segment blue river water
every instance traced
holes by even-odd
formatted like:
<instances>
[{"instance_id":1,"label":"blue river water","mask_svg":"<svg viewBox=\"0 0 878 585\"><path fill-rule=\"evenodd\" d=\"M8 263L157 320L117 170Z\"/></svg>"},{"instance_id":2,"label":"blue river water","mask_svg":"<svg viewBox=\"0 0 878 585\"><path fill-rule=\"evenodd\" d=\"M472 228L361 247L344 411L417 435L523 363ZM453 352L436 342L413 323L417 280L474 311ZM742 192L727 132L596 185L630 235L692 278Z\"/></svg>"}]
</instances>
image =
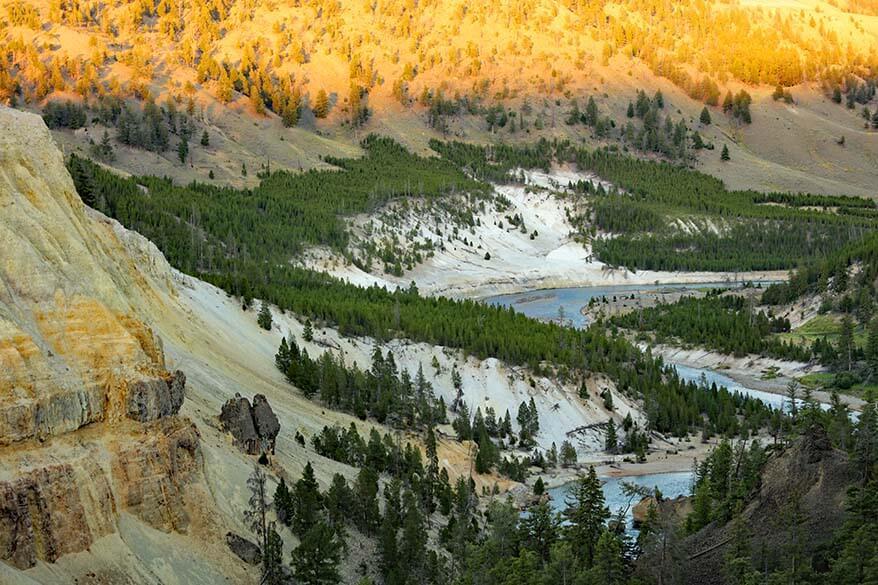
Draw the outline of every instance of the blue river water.
<instances>
[{"instance_id":1,"label":"blue river water","mask_svg":"<svg viewBox=\"0 0 878 585\"><path fill-rule=\"evenodd\" d=\"M494 296L483 299L486 303L509 307L535 319L546 320L557 319L562 311L564 319L575 327L584 327L588 320L580 311L593 298L636 295L641 292L693 290L709 288L728 288L734 286L734 283L721 283L691 284L652 284L562 288Z\"/></svg>"},{"instance_id":2,"label":"blue river water","mask_svg":"<svg viewBox=\"0 0 878 585\"><path fill-rule=\"evenodd\" d=\"M560 318L574 327L585 327L588 321L580 310L593 298L636 295L643 292L692 290L708 288L729 288L733 283L722 282L691 285L668 284L664 285L636 285L581 287L543 290L490 297L482 300L487 303L509 307L530 317L541 320L554 320ZM657 487L666 498L675 498L681 495L690 495L693 473L689 470L620 478L612 477L602 477L605 499L613 515L630 504L623 492L622 483L627 482L650 488ZM784 396L745 387L727 376L711 369L690 367L679 364L668 364L674 366L681 377L688 380L721 386L759 399L774 408L784 408ZM569 484L550 489L552 507L559 511L563 511ZM627 510L626 523L630 530L631 522L631 510Z\"/></svg>"},{"instance_id":3,"label":"blue river water","mask_svg":"<svg viewBox=\"0 0 878 585\"><path fill-rule=\"evenodd\" d=\"M605 500L611 514L615 516L621 511L625 511L626 525L630 530L632 522L632 507L640 500L636 495L632 500L623 493L623 482L632 484L650 489L658 488L664 497L669 498L690 494L694 474L690 471L677 472L663 473L624 477L606 477L602 478ZM566 496L570 483L548 490L551 497L550 504L555 511L562 512L566 506Z\"/></svg>"}]
</instances>

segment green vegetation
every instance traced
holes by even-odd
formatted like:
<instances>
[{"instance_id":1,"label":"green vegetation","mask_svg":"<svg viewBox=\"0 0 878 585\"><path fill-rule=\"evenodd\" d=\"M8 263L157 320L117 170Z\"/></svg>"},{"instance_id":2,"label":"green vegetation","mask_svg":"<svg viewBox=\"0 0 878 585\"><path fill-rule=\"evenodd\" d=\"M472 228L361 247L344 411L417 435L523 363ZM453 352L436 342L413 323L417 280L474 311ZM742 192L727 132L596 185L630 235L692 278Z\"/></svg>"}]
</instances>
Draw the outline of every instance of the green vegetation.
<instances>
[{"instance_id":1,"label":"green vegetation","mask_svg":"<svg viewBox=\"0 0 878 585\"><path fill-rule=\"evenodd\" d=\"M584 237L594 237L593 223L597 229L616 234L613 238L596 237L592 242L597 258L611 265L634 269L735 271L789 269L809 261L828 257L853 242L857 242L878 225L873 202L851 197L812 196L803 194L765 194L753 191L730 191L716 178L677 165L640 160L605 149L591 151L577 147L568 142L551 142L543 140L527 147L498 146L489 148L459 143L431 143L433 148L462 168L469 169L476 176L498 181L514 181L516 168L548 168L553 161L575 163L582 171L591 171L616 187L608 193L588 182L570 186L574 192L586 195L594 213L577 219ZM686 221L690 227L684 230L679 228L679 221Z\"/></svg>"},{"instance_id":2,"label":"green vegetation","mask_svg":"<svg viewBox=\"0 0 878 585\"><path fill-rule=\"evenodd\" d=\"M601 372L613 379L620 390L649 404L649 429L683 436L703 426L706 418L716 432L734 434L753 431L763 425L768 411L759 403L723 391L707 392L679 379L659 361L640 352L621 336L611 335L599 327L581 331L533 321L509 309L443 298L424 299L414 287L393 292L377 287L365 289L339 281L327 275L292 267L289 262L308 242L342 248L348 237L341 214L365 210L389 199L414 194L433 196L470 187L479 192L486 187L467 178L448 161L416 157L388 139L369 137L364 144L368 155L359 160L331 160L342 171L313 171L303 174L275 173L265 177L258 189L241 191L198 184L180 187L162 178L120 178L78 157L71 157L69 165L81 198L155 242L175 267L213 283L240 298L246 308L254 297L262 299L311 321L333 325L343 335L369 336L381 341L397 337L461 349L480 358L495 357L511 364L527 365L532 371L577 380L592 372ZM507 167L511 160L501 157Z\"/></svg>"},{"instance_id":3,"label":"green vegetation","mask_svg":"<svg viewBox=\"0 0 878 585\"><path fill-rule=\"evenodd\" d=\"M773 317L763 311L755 312L745 297L738 295L726 295L721 289L713 289L701 298L686 296L675 302L642 309L612 318L611 323L624 328L641 331L654 331L658 342L662 343L670 338L740 357L749 354L761 354L780 359L810 361L811 351L794 343L782 341L771 334L790 331L789 319Z\"/></svg>"}]
</instances>

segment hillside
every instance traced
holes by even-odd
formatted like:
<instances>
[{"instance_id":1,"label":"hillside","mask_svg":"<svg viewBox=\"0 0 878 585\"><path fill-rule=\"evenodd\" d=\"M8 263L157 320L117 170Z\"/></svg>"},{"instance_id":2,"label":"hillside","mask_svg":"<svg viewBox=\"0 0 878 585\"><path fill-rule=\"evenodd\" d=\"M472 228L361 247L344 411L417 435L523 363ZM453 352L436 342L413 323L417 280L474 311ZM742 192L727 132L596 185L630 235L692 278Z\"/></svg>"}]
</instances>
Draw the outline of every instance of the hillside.
<instances>
[{"instance_id":1,"label":"hillside","mask_svg":"<svg viewBox=\"0 0 878 585\"><path fill-rule=\"evenodd\" d=\"M661 2L488 2L475 7L451 3L420 3L414 8L394 2L366 5L326 2L284 4L275 2L175 3L25 2L7 1L0 42L7 50L0 68L0 99L24 108L43 109L52 101L85 101L94 111L76 131L56 131L66 151L90 152L108 130L117 168L136 174L168 175L182 181L214 179L225 184L254 185L256 171L266 165L293 170L323 166L322 157L356 155L359 139L369 131L391 136L417 152L425 152L428 138L452 136L474 142L526 142L545 135L641 150L642 143L626 135L626 108L640 90L664 93L673 124L681 120L716 151L688 148L684 158L725 179L732 187L874 196L876 131L860 116L864 107L873 110L877 17L858 3L807 1L788 3L675 3L676 10ZM126 103L137 113L153 99L173 122L160 146L119 133L119 113ZM582 109L594 97L604 129L565 123L576 103ZM750 94L753 123L743 123L724 108L725 94ZM706 102L714 124L699 124L699 113ZM776 84L786 87L790 99L771 99ZM731 149L731 163L720 162L719 151L725 143ZM189 151L179 160L178 145L185 138ZM204 130L210 145L199 144Z\"/></svg>"},{"instance_id":2,"label":"hillside","mask_svg":"<svg viewBox=\"0 0 878 585\"><path fill-rule=\"evenodd\" d=\"M292 388L274 366L274 354L283 336L302 340L304 324L276 310L271 332L258 327L256 316L220 290L172 270L153 244L81 204L46 127L35 117L2 108L3 149L0 241L11 254L4 255L3 274L0 398L3 473L0 477L1 575L5 583L72 583L85 578L111 583L215 582L226 577L240 583L257 582L256 574L230 553L224 539L228 531L250 536L242 515L247 506L246 481L257 459L239 451L217 420L224 403L235 396L265 395L281 423L269 470L271 490L280 476L293 482L308 461L315 461L318 482L326 487L335 472L354 480L355 469L315 454L310 442L326 425L355 423L364 435L375 425L326 408ZM368 338L341 337L333 328L320 328L304 346L315 358L323 352L341 355L346 363L367 364L376 345L395 354L399 363L413 378L420 367L432 372L434 355L440 368L431 378L436 393L450 403L456 394L452 372L460 373L464 399L472 409L491 406L501 415L533 397L545 426L538 440L542 449L563 441L574 427L642 414L602 376L587 382L591 400L583 400L579 388L493 359L477 360L453 349L401 341L381 345ZM452 479L470 472L473 448L454 439L448 426L440 429L439 460ZM581 459L603 460L601 435L584 435L577 446ZM518 484L496 474L476 476L479 485L513 488ZM606 412L597 395L608 389L615 395L616 411ZM285 550L295 545L295 537L284 531ZM38 506L22 513L22 501ZM342 567L345 574L355 569L352 561ZM404 435L418 444L418 436Z\"/></svg>"}]
</instances>

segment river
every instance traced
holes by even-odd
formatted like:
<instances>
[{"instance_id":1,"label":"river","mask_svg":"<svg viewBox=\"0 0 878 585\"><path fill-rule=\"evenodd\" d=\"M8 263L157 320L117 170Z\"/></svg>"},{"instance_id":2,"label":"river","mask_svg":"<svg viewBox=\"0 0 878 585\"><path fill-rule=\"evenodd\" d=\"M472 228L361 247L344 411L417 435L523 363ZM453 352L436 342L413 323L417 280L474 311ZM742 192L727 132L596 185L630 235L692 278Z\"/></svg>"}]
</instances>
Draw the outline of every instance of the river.
<instances>
[{"instance_id":1,"label":"river","mask_svg":"<svg viewBox=\"0 0 878 585\"><path fill-rule=\"evenodd\" d=\"M585 327L589 321L580 310L593 298L618 296L665 290L673 291L728 287L734 283L718 282L717 283L695 284L633 285L564 288L495 296L482 299L487 303L509 307L530 317L541 320L553 320L561 316L574 327ZM675 498L681 495L689 495L693 476L692 470L627 477L602 477L605 498L611 513L615 514L629 503L622 490L622 481L651 488L658 487L665 498ZM723 386L732 391L758 398L774 408L784 408L784 396L745 387L727 376L711 369L691 367L669 362L683 379ZM569 483L549 490L552 497L552 506L559 511L563 510ZM631 512L629 509L626 520L629 530L631 525Z\"/></svg>"},{"instance_id":2,"label":"river","mask_svg":"<svg viewBox=\"0 0 878 585\"><path fill-rule=\"evenodd\" d=\"M632 528L632 512L631 507L639 501L639 497L635 497L632 502L623 492L623 482L651 489L658 488L663 497L672 499L682 495L688 495L691 491L693 475L692 470L626 477L602 477L604 495L607 507L614 516L627 507L626 526L631 532ZM551 497L550 504L555 511L562 512L566 506L566 495L570 484L566 484L548 490Z\"/></svg>"}]
</instances>

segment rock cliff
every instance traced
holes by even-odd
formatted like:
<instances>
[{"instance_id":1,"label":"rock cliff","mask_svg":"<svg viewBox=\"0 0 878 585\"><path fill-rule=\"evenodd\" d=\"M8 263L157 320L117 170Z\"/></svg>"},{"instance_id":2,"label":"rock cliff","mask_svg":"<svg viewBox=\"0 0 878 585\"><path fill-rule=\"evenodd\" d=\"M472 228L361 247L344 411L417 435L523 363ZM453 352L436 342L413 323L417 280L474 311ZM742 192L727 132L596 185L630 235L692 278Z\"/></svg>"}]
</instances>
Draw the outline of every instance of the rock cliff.
<instances>
[{"instance_id":1,"label":"rock cliff","mask_svg":"<svg viewBox=\"0 0 878 585\"><path fill-rule=\"evenodd\" d=\"M0 455L0 562L20 570L90 549L97 541L117 532L121 515L129 515L147 527L166 533L187 533L193 514L208 502L199 432L193 423L177 415L184 401L186 377L182 371L168 372L162 341L145 319L176 297L170 269L148 242L132 246L118 226L85 207L79 200L58 149L40 118L0 107Z\"/></svg>"}]
</instances>

